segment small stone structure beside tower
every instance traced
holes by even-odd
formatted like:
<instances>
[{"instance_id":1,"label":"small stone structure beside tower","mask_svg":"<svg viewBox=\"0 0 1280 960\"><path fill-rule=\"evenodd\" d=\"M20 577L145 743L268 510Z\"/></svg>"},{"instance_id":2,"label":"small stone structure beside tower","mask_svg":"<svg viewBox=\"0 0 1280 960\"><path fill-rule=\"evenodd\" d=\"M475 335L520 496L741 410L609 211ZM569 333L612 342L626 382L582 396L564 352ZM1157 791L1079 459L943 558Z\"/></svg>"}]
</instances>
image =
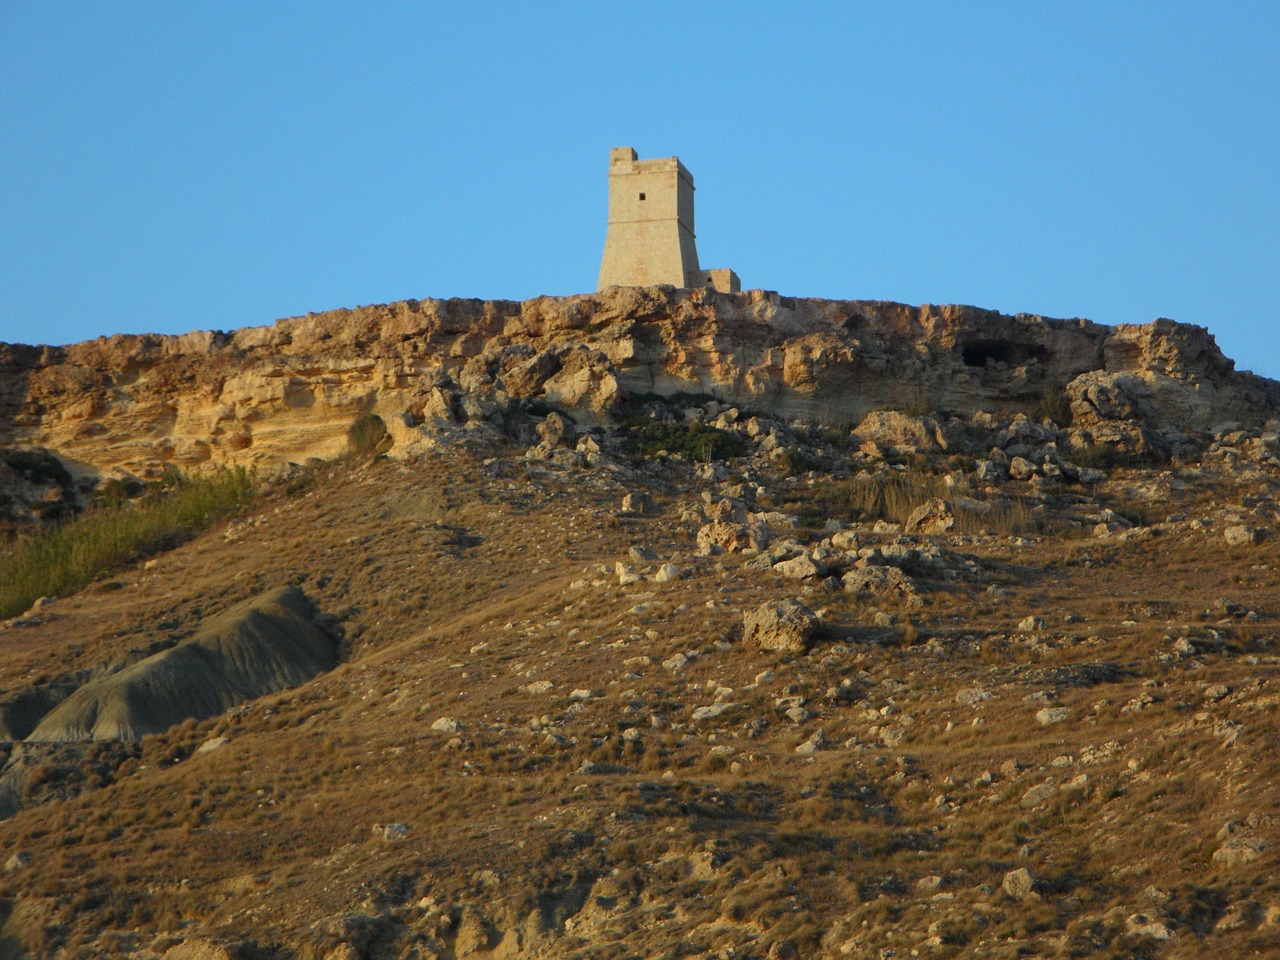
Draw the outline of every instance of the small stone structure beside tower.
<instances>
[{"instance_id":1,"label":"small stone structure beside tower","mask_svg":"<svg viewBox=\"0 0 1280 960\"><path fill-rule=\"evenodd\" d=\"M632 147L620 147L610 150L608 228L597 288L666 284L681 288L709 287L722 292L739 292L740 278L729 268L701 270L695 244L694 221L694 185L692 175L676 157L640 161Z\"/></svg>"}]
</instances>

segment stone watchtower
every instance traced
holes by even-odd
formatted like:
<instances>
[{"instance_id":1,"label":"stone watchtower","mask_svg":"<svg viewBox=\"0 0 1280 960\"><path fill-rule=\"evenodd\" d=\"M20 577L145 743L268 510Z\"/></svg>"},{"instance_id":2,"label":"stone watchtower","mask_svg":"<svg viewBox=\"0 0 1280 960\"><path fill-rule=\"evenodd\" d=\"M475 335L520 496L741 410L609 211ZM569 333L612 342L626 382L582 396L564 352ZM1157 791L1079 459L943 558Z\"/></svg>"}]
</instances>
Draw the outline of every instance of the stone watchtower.
<instances>
[{"instance_id":1,"label":"stone watchtower","mask_svg":"<svg viewBox=\"0 0 1280 960\"><path fill-rule=\"evenodd\" d=\"M612 285L635 286L665 284L683 288L710 287L723 292L739 292L741 281L731 269L702 270L699 265L694 234L694 179L677 157L640 161L632 147L621 147L610 150L608 226L598 285L600 291Z\"/></svg>"}]
</instances>

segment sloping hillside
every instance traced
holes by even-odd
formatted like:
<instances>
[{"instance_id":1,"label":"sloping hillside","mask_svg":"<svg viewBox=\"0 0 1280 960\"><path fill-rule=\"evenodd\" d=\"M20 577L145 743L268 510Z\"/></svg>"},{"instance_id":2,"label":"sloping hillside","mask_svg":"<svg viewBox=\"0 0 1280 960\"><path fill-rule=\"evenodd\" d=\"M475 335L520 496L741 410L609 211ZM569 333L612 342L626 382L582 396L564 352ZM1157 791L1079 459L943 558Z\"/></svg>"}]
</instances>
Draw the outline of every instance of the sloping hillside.
<instances>
[{"instance_id":1,"label":"sloping hillside","mask_svg":"<svg viewBox=\"0 0 1280 960\"><path fill-rule=\"evenodd\" d=\"M1164 460L1071 446L1061 426L999 410L952 418L880 411L856 426L805 426L773 413L688 398L635 404L616 427L590 427L546 410L406 456L317 464L274 479L249 512L173 550L43 606L4 631L0 686L38 715L201 635L210 621L265 591L295 585L339 644L341 662L310 681L138 740L14 741L6 771L16 812L0 824L3 955L75 957L442 957L1137 956L1274 955L1280 926L1276 784L1280 658L1276 424L1211 435L1199 453ZM781 600L798 601L780 622L760 610Z\"/></svg>"}]
</instances>

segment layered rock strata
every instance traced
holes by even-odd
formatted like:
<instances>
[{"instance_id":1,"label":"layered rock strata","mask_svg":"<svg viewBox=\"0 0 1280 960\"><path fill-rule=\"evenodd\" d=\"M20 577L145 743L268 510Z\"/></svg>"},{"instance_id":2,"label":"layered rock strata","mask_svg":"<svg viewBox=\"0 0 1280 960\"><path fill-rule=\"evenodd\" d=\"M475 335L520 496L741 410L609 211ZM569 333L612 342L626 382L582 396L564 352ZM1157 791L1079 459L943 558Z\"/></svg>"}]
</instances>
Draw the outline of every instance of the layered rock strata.
<instances>
[{"instance_id":1,"label":"layered rock strata","mask_svg":"<svg viewBox=\"0 0 1280 960\"><path fill-rule=\"evenodd\" d=\"M392 455L419 450L442 432L497 425L523 405L556 406L583 423L606 421L626 399L647 395L695 394L812 422L853 425L877 408L928 409L967 415L983 410L1029 410L1047 390L1068 400L1075 426L1094 430L1099 442L1136 434L1187 442L1231 422L1258 426L1280 412L1280 383L1236 371L1204 328L1167 321L1110 327L1086 321L1007 315L971 307L787 298L764 290L732 294L651 286L524 301L414 300L286 318L268 327L168 336L112 336L60 348L0 344L0 444L40 445L57 451L74 470L153 475L170 463L186 471L210 464L241 464L267 468L342 453L350 424L369 413L382 416L396 442Z\"/></svg>"}]
</instances>

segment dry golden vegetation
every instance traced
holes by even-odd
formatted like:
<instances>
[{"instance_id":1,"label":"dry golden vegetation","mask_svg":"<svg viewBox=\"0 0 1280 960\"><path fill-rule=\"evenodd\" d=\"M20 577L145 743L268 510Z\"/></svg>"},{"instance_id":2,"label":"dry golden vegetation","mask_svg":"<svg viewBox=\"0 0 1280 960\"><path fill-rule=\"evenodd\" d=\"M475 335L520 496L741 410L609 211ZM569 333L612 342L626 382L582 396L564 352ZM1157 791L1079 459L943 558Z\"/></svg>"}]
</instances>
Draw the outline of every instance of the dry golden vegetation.
<instances>
[{"instance_id":1,"label":"dry golden vegetation","mask_svg":"<svg viewBox=\"0 0 1280 960\"><path fill-rule=\"evenodd\" d=\"M373 428L351 442L361 455L271 484L234 519L44 607L38 624L5 631L0 683L8 694L65 683L128 656L173 645L228 606L282 583L298 584L342 630L342 665L308 683L133 743L9 745L27 757L12 816L0 823L0 857L20 856L0 878L6 914L0 956L151 956L218 943L228 957L330 957L1276 956L1280 913L1277 713L1280 709L1280 575L1272 541L1229 547L1218 514L1275 504L1275 473L1242 484L1220 470L1121 471L1096 490L1061 484L1053 510L1018 487L955 489L942 462L884 476L754 471L759 506L797 517L790 538L824 554L829 576L788 580L749 551L698 551L696 509L745 483L739 463L722 480L698 478L696 462L659 456L590 469L521 459L518 450L446 451L416 462L374 459L382 439ZM743 642L743 613L779 596L799 598L823 617L808 652L767 652ZM842 521L861 549L898 558L912 589L860 595L839 585L859 554L831 547L825 520ZM972 499L949 534L874 533L875 520L899 524L930 497ZM1094 515L1108 509L1146 523L1140 535L1090 536ZM620 511L621 496L642 488L655 497L650 511ZM1157 505L1140 488L1168 484ZM653 580L664 562L683 576Z\"/></svg>"}]
</instances>

